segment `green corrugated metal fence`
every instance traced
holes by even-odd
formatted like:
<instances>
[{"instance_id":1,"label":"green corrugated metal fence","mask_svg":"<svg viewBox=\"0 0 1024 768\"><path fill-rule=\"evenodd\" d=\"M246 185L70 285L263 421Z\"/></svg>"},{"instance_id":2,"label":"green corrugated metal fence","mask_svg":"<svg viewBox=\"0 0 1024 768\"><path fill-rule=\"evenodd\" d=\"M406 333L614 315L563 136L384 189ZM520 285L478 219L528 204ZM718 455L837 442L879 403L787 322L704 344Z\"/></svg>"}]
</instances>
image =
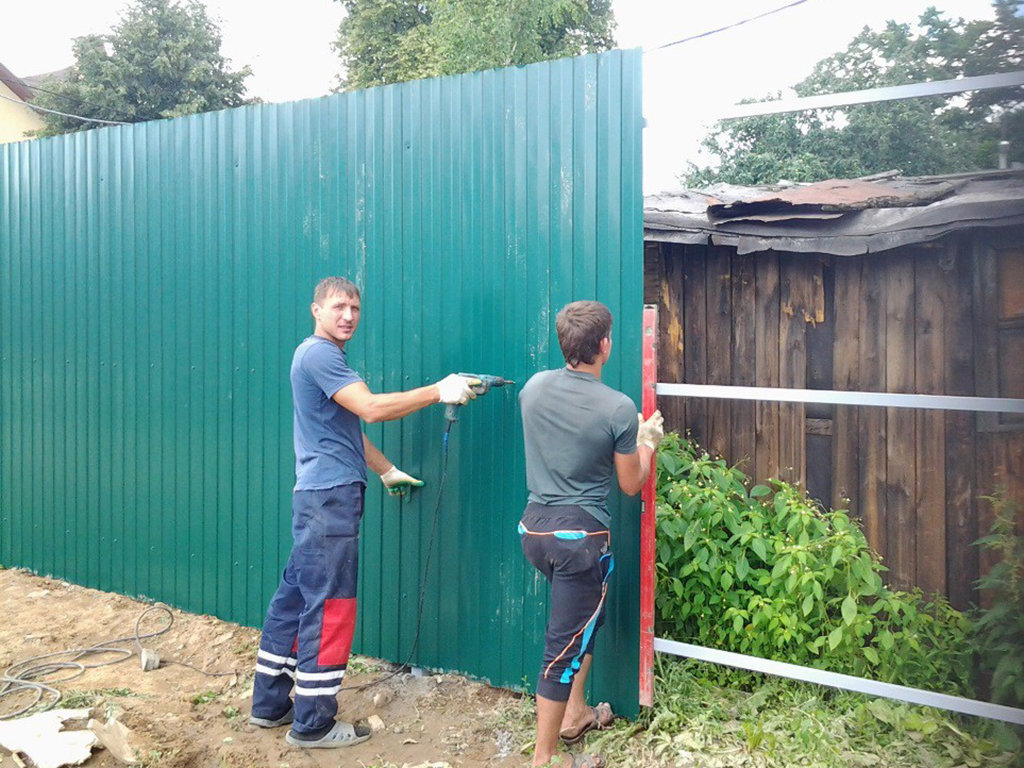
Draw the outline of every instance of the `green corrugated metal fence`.
<instances>
[{"instance_id":1,"label":"green corrugated metal fence","mask_svg":"<svg viewBox=\"0 0 1024 768\"><path fill-rule=\"evenodd\" d=\"M348 355L375 391L405 389L433 381L454 370L500 374L523 382L537 370L560 365L553 315L568 300L593 297L608 303L616 317L615 350L604 380L638 399L641 300L640 52L613 53L400 85L281 105L260 106L0 146L0 562L257 626L288 551L293 462L288 367L295 344L312 330L309 308L313 284L327 274L348 275L363 288L363 320ZM416 661L516 687L536 676L546 611L545 586L521 558L515 526L526 499L521 430L515 391L497 390L463 408L455 428ZM414 637L416 609L442 461L443 409L435 406L398 422L370 426L367 433L398 466L428 482L405 504L385 496L372 476L363 523L358 652L404 661ZM616 504L616 581L596 672L596 692L626 712L636 711L638 611L638 502Z\"/></svg>"}]
</instances>

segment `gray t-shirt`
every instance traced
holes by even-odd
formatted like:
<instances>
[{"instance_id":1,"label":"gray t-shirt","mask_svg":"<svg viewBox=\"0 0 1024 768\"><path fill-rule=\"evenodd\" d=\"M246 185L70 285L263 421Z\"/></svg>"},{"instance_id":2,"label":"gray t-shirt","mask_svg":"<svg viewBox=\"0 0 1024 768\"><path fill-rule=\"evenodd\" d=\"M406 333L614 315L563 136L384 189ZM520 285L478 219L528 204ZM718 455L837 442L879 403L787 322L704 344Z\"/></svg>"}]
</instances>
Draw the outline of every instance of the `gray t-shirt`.
<instances>
[{"instance_id":1,"label":"gray t-shirt","mask_svg":"<svg viewBox=\"0 0 1024 768\"><path fill-rule=\"evenodd\" d=\"M295 350L290 375L293 394L294 430L294 446L296 458L296 491L325 489L348 483L366 483L366 463L359 417L333 401L333 395L345 386L363 379L348 366L345 354L339 347L327 339L313 335L306 338Z\"/></svg>"},{"instance_id":2,"label":"gray t-shirt","mask_svg":"<svg viewBox=\"0 0 1024 768\"><path fill-rule=\"evenodd\" d=\"M614 472L614 453L629 454L635 453L638 427L637 411L630 397L607 386L591 374L565 368L540 372L531 377L519 394L524 429L527 483L530 501L555 506L580 505L606 526L611 524L606 502Z\"/></svg>"}]
</instances>

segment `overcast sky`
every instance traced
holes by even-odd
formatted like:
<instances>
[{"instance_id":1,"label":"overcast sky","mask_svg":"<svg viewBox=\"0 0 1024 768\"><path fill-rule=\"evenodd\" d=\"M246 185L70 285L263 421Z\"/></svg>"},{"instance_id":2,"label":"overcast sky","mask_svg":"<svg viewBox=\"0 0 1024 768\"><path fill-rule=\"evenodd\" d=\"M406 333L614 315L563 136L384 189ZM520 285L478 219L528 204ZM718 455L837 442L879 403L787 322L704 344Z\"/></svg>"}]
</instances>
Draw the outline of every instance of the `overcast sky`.
<instances>
[{"instance_id":1,"label":"overcast sky","mask_svg":"<svg viewBox=\"0 0 1024 768\"><path fill-rule=\"evenodd\" d=\"M914 21L927 6L934 5L952 17L991 18L990 0L814 0L718 34L662 50L652 50L659 45L733 23L788 4L792 0L736 0L716 3L679 0L613 0L619 47L644 47L644 111L647 122L644 138L644 189L650 191L672 188L688 159L699 161L698 145L714 110L744 99L784 90L803 78L817 60L843 48L863 26L880 27L886 19ZM288 3L261 4L248 0L207 0L208 13L220 23L224 40L223 51L236 67L249 64L255 73L248 83L250 93L272 103L325 95L336 85L340 63L330 47L343 13L340 3L329 0L292 0ZM127 2L122 0L10 0L0 27L0 61L20 77L70 66L72 37L109 31Z\"/></svg>"}]
</instances>

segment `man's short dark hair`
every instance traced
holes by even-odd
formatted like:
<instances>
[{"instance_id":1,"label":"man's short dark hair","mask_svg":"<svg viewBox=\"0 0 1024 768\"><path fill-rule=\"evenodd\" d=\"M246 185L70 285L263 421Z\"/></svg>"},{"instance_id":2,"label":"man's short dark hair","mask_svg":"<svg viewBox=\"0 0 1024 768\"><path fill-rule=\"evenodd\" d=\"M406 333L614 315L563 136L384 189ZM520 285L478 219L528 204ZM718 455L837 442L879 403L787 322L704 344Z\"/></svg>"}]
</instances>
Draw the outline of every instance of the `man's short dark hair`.
<instances>
[{"instance_id":1,"label":"man's short dark hair","mask_svg":"<svg viewBox=\"0 0 1024 768\"><path fill-rule=\"evenodd\" d=\"M320 281L315 288L313 298L314 303L321 305L330 296L337 294L358 298L360 297L360 292L357 286L349 280L343 277L327 277Z\"/></svg>"},{"instance_id":2,"label":"man's short dark hair","mask_svg":"<svg viewBox=\"0 0 1024 768\"><path fill-rule=\"evenodd\" d=\"M598 301L576 301L567 305L560 310L556 318L556 330L560 347L567 364L571 366L593 363L600 349L601 340L610 336L612 325L612 316L609 309Z\"/></svg>"}]
</instances>

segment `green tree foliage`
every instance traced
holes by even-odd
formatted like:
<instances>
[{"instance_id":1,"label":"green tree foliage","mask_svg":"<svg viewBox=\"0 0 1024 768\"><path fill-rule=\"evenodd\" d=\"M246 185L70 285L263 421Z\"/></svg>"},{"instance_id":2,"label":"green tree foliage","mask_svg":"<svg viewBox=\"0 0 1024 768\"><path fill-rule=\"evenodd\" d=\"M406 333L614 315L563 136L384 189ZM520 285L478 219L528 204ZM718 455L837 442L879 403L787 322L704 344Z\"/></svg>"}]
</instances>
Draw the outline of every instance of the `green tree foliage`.
<instances>
[{"instance_id":1,"label":"green tree foliage","mask_svg":"<svg viewBox=\"0 0 1024 768\"><path fill-rule=\"evenodd\" d=\"M73 47L75 62L67 79L45 84L34 103L46 108L88 117L128 122L174 117L241 105L245 88L244 81L251 73L248 67L231 72L228 61L220 54L221 38L219 28L208 17L204 6L196 0L135 0L109 34L76 37ZM40 135L52 135L93 128L96 124L57 115L42 113L46 124Z\"/></svg>"},{"instance_id":2,"label":"green tree foliage","mask_svg":"<svg viewBox=\"0 0 1024 768\"><path fill-rule=\"evenodd\" d=\"M468 72L606 50L614 46L611 0L421 0L341 0L346 10L335 45L346 72L341 85L348 90L427 77Z\"/></svg>"},{"instance_id":3,"label":"green tree foliage","mask_svg":"<svg viewBox=\"0 0 1024 768\"><path fill-rule=\"evenodd\" d=\"M815 181L831 177L850 178L896 169L910 176L996 168L1000 139L1011 141L1012 159L1024 160L1024 88L1003 88L947 97L931 97L725 121L704 142L705 148L720 160L716 167L692 168L683 183L694 188L714 183L761 184L786 179L793 181ZM933 8L921 15L917 28L891 21L880 32L865 28L844 50L818 62L810 76L793 87L799 97L1024 69L1024 0L995 0L995 19L980 21L948 20Z\"/></svg>"}]
</instances>

